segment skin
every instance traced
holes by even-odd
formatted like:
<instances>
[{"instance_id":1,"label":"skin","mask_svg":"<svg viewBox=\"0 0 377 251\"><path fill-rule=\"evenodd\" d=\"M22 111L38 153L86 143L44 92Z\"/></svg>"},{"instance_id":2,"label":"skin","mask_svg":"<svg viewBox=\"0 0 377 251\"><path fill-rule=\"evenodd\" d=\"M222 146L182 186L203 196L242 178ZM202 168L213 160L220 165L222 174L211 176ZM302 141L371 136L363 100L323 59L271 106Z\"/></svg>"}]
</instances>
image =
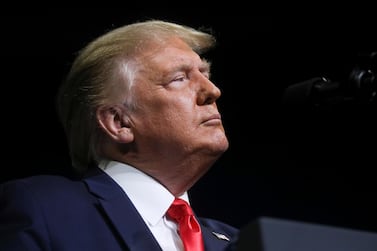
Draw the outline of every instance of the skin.
<instances>
[{"instance_id":1,"label":"skin","mask_svg":"<svg viewBox=\"0 0 377 251\"><path fill-rule=\"evenodd\" d=\"M141 70L137 76L133 91L137 104L136 109L127 109L123 106L115 106L98 109L97 116L100 125L108 137L103 153L109 158L132 165L153 177L166 187L173 195L178 196L191 187L227 149L229 144L227 139L216 103L222 92L210 80L209 64L203 60L186 44L178 38L173 38L160 45L150 45L146 51L136 59Z\"/></svg>"}]
</instances>

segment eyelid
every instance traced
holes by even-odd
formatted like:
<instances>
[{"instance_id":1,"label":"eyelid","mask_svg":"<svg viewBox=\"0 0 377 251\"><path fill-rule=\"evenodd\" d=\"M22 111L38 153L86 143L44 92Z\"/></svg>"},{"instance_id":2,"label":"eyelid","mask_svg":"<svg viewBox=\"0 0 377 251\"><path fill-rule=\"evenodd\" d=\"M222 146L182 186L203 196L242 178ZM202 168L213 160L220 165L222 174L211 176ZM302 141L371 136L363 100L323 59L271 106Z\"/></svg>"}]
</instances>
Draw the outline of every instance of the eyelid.
<instances>
[{"instance_id":1,"label":"eyelid","mask_svg":"<svg viewBox=\"0 0 377 251\"><path fill-rule=\"evenodd\" d=\"M174 77L173 81L180 81L186 79L186 76L179 76L175 78Z\"/></svg>"},{"instance_id":2,"label":"eyelid","mask_svg":"<svg viewBox=\"0 0 377 251\"><path fill-rule=\"evenodd\" d=\"M174 81L182 81L186 79L187 79L187 75L184 73L180 73L173 77L171 81L173 82Z\"/></svg>"}]
</instances>

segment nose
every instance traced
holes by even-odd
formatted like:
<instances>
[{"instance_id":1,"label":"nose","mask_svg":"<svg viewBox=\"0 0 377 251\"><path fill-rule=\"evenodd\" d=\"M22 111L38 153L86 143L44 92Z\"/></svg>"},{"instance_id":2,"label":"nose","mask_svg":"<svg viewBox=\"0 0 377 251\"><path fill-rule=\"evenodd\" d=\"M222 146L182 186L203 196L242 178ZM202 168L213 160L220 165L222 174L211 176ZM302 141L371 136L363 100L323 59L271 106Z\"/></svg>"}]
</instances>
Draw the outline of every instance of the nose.
<instances>
[{"instance_id":1,"label":"nose","mask_svg":"<svg viewBox=\"0 0 377 251\"><path fill-rule=\"evenodd\" d=\"M197 99L197 103L200 105L212 104L213 103L221 96L221 92L219 88L210 80L206 77L202 76L199 81L199 86Z\"/></svg>"}]
</instances>

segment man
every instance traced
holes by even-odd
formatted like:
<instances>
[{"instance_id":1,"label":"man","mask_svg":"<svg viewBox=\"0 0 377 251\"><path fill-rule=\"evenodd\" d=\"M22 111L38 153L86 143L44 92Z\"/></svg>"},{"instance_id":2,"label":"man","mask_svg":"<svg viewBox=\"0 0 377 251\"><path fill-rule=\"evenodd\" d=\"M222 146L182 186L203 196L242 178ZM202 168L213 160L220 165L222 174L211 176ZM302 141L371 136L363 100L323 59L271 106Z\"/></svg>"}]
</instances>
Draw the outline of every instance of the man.
<instances>
[{"instance_id":1,"label":"man","mask_svg":"<svg viewBox=\"0 0 377 251\"><path fill-rule=\"evenodd\" d=\"M91 42L78 54L66 79L58 93L58 111L66 134L73 166L77 171L77 178L72 179L56 176L36 176L7 183L0 188L0 250L9 250L183 250L187 248L181 235L182 229L167 213L172 203L178 198L189 203L188 191L208 170L228 147L228 142L216 103L221 94L219 89L210 79L210 63L200 56L215 45L215 38L210 34L174 23L157 20L150 20L120 27L109 32ZM238 229L216 220L200 218L198 231L203 238L198 245L207 250L225 250L236 237Z\"/></svg>"}]
</instances>

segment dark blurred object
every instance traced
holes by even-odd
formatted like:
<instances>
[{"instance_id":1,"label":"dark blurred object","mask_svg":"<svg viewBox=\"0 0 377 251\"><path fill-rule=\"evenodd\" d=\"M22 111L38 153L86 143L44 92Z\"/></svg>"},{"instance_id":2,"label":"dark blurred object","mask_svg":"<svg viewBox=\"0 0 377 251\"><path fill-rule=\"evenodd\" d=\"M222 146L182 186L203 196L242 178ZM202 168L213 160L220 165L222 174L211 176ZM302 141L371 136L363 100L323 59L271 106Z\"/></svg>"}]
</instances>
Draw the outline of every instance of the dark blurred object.
<instances>
[{"instance_id":1,"label":"dark blurred object","mask_svg":"<svg viewBox=\"0 0 377 251\"><path fill-rule=\"evenodd\" d=\"M294 221L283 219L265 217L261 217L247 225L242 229L236 245L236 251L326 251L373 251L377 250L377 233L353 229L342 228L333 226L310 223Z\"/></svg>"},{"instance_id":2,"label":"dark blurred object","mask_svg":"<svg viewBox=\"0 0 377 251\"><path fill-rule=\"evenodd\" d=\"M377 82L376 76L377 70L377 52L373 52L367 55L363 55L363 54L359 56L360 61L353 69L350 74L348 82L346 87L349 91L348 96L354 95L353 96L358 102L363 103L371 103L376 102Z\"/></svg>"},{"instance_id":3,"label":"dark blurred object","mask_svg":"<svg viewBox=\"0 0 377 251\"><path fill-rule=\"evenodd\" d=\"M309 106L313 108L335 106L333 105L356 104L376 104L377 81L376 77L377 67L377 52L370 52L372 53L358 55L358 59L355 66L351 71L348 77L343 81L332 81L324 77L317 77L295 84L288 86L284 91L282 100L284 105L300 105Z\"/></svg>"}]
</instances>

